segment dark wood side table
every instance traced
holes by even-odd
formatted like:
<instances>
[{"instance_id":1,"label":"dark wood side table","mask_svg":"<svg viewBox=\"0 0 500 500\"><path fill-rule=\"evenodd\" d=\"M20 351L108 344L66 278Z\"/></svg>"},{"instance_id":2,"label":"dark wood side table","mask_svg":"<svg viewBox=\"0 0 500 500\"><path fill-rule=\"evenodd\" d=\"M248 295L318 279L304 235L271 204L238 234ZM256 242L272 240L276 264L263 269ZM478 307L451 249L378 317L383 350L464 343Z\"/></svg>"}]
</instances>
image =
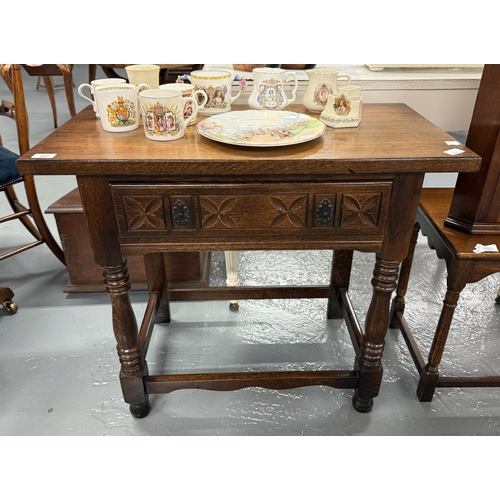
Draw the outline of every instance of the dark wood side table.
<instances>
[{"instance_id":1,"label":"dark wood side table","mask_svg":"<svg viewBox=\"0 0 500 500\"><path fill-rule=\"evenodd\" d=\"M437 387L500 387L500 376L440 376L438 368L443 355L455 308L461 292L467 284L476 282L492 274L500 271L500 252L473 253L476 244L496 244L500 250L500 234L469 235L460 230L445 226L445 222L454 193L453 189L430 188L423 189L408 257L403 261L392 312L391 327L400 329L404 337L420 376L417 392L419 400L423 402L431 401ZM429 247L435 249L438 257L445 260L447 268L447 290L438 324L436 328L427 363L425 363L417 343L414 338L410 327L404 318L405 298L414 252L419 230L427 237Z\"/></svg>"},{"instance_id":2,"label":"dark wood side table","mask_svg":"<svg viewBox=\"0 0 500 500\"><path fill-rule=\"evenodd\" d=\"M114 331L121 368L120 379L124 398L135 417L144 417L150 412L149 393L165 393L184 388L232 390L250 386L278 389L315 385L354 389L353 407L360 412L370 411L381 384L384 340L388 327L391 296L395 289L400 262L408 252L425 172L478 171L481 157L466 148L459 156L444 153L451 137L404 104L370 104L363 106L363 121L356 129L331 129L314 141L285 147L255 148L222 144L203 137L189 126L183 139L166 143L146 140L142 129L124 133L105 133L89 106L18 160L20 173L38 175L76 175L96 263L102 267L106 290L111 300ZM146 356L155 321L170 321L168 289L162 252L177 251L283 250L332 249L334 254L330 287L219 287L186 291L181 300L318 297L328 297L327 317L345 317L356 354L352 367L345 370L148 375ZM353 250L376 253L372 282L373 292L363 332L347 295ZM126 256L144 255L150 297L142 323L139 328L128 296L130 287ZM180 220L174 215L180 206L187 218ZM302 105L293 105L286 110L306 112ZM49 161L34 154L56 154Z\"/></svg>"}]
</instances>

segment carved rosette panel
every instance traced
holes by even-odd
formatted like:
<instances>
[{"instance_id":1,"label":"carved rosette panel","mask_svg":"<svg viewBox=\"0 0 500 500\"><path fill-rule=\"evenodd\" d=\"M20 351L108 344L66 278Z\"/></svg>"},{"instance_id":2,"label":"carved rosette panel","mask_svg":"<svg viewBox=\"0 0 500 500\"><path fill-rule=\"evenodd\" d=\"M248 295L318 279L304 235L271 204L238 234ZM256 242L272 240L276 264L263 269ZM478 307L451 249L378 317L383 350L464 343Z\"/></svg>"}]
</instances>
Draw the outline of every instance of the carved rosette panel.
<instances>
[{"instance_id":1,"label":"carved rosette panel","mask_svg":"<svg viewBox=\"0 0 500 500\"><path fill-rule=\"evenodd\" d=\"M271 225L273 227L281 226L288 222L297 227L306 227L306 222L305 218L306 214L305 207L306 209L306 196L303 196L296 199L288 205L285 201L277 197L271 197L271 203L275 209L280 213L272 220Z\"/></svg>"},{"instance_id":2,"label":"carved rosette panel","mask_svg":"<svg viewBox=\"0 0 500 500\"><path fill-rule=\"evenodd\" d=\"M378 226L381 208L382 198L381 193L366 193L362 194L344 194L342 198L340 228L375 228Z\"/></svg>"},{"instance_id":3,"label":"carved rosette panel","mask_svg":"<svg viewBox=\"0 0 500 500\"><path fill-rule=\"evenodd\" d=\"M238 227L235 219L228 213L232 210L236 203L237 199L236 197L231 197L226 199L221 203L207 197L200 197L200 201L202 212L202 228L206 229L214 227L219 227L234 228Z\"/></svg>"},{"instance_id":4,"label":"carved rosette panel","mask_svg":"<svg viewBox=\"0 0 500 500\"><path fill-rule=\"evenodd\" d=\"M307 211L308 199L307 195L290 194L274 196L264 194L256 195L245 194L240 196L200 196L199 200L201 213L202 229L239 229L244 230L278 228L307 228Z\"/></svg>"},{"instance_id":5,"label":"carved rosette panel","mask_svg":"<svg viewBox=\"0 0 500 500\"><path fill-rule=\"evenodd\" d=\"M166 227L163 205L163 198L160 196L137 196L133 197L125 196L123 198L124 211L127 228L130 231L157 230L164 230Z\"/></svg>"}]
</instances>

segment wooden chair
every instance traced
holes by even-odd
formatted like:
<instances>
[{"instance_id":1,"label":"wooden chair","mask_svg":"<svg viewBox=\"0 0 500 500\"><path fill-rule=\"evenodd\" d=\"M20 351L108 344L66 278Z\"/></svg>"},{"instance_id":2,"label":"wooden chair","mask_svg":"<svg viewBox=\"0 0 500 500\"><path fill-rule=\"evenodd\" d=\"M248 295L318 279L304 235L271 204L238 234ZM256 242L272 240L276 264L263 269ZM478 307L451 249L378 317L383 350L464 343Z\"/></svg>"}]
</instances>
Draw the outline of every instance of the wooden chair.
<instances>
[{"instance_id":1,"label":"wooden chair","mask_svg":"<svg viewBox=\"0 0 500 500\"><path fill-rule=\"evenodd\" d=\"M408 257L402 264L395 298L393 304L391 328L400 328L419 374L419 382L416 394L421 402L431 402L436 388L445 387L500 387L500 375L474 376L467 375L445 376L440 375L438 368L443 355L454 312L461 293L467 284L477 282L494 273L500 272L500 252L473 253L476 244L488 245L495 244L500 248L500 235L470 235L456 229L446 227L445 222L451 203L454 190L450 188L426 188L422 192L413 236ZM447 269L447 290L439 320L434 335L427 362L425 362L409 325L404 317L405 299L415 247L419 231L427 237L429 247L435 250L438 257L445 260Z\"/></svg>"},{"instance_id":2,"label":"wooden chair","mask_svg":"<svg viewBox=\"0 0 500 500\"><path fill-rule=\"evenodd\" d=\"M74 85L72 73L73 65L67 64L46 64L36 65L24 64L22 66L30 76L36 76L43 79L44 86L48 94L52 110L54 122L54 128L58 128L57 117L57 113L53 80L53 76L62 76L69 110L71 117L75 116L76 112L73 89ZM2 65L2 75L7 85L12 93L12 82L10 76L10 69L11 65Z\"/></svg>"},{"instance_id":3,"label":"wooden chair","mask_svg":"<svg viewBox=\"0 0 500 500\"><path fill-rule=\"evenodd\" d=\"M57 258L65 265L65 260L63 252L49 230L40 207L34 180L32 176L22 176L17 172L16 164L17 154L3 147L0 139L0 191L4 192L13 211L7 215L0 217L0 223L19 219L35 239L35 241L4 253L0 255L0 261L42 244L46 243ZM9 70L9 77L13 94L14 102L2 101L0 107L0 115L14 119L16 123L20 155L29 150L29 130L20 65L10 65ZM17 306L12 302L13 292L8 288L0 286L0 299L5 309L11 313L16 312ZM24 183L27 202L27 207L19 201L13 185Z\"/></svg>"},{"instance_id":4,"label":"wooden chair","mask_svg":"<svg viewBox=\"0 0 500 500\"><path fill-rule=\"evenodd\" d=\"M391 328L400 328L420 376L417 392L420 401L431 402L436 387L500 387L500 375L476 376L441 376L438 368L443 355L454 311L462 291L467 284L477 282L494 273L500 272L500 252L474 253L476 244L487 245L494 244L500 249L500 88L498 84L500 76L500 65L485 65L465 145L482 157L481 171L459 174L455 189L424 189L421 196L416 221L415 229L408 256L402 264L392 311ZM404 317L405 296L410 273L414 250L419 230L427 237L429 246L435 250L438 257L445 260L447 268L447 291L426 364L409 327ZM494 302L500 303L500 290Z\"/></svg>"}]
</instances>

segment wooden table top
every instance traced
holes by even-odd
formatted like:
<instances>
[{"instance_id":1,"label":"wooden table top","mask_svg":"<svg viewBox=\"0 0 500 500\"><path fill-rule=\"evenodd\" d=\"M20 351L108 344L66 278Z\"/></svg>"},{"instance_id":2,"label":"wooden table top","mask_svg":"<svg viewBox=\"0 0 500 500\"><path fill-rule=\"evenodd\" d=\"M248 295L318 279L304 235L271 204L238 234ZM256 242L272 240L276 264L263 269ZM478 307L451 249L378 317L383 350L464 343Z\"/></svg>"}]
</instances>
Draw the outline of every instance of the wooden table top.
<instances>
[{"instance_id":1,"label":"wooden table top","mask_svg":"<svg viewBox=\"0 0 500 500\"><path fill-rule=\"evenodd\" d=\"M43 175L216 175L220 176L259 175L306 175L369 174L413 172L471 172L479 170L481 158L463 145L459 147L465 152L454 156L443 152L456 147L444 143L454 139L405 104L364 104L362 111L362 119L359 127L338 129L328 127L322 136L306 143L277 147L245 147L220 143L201 136L193 126L188 127L184 138L166 143L146 139L142 125L131 132L113 133L104 131L93 113L91 106L87 107L38 144L18 160L18 169L22 174ZM286 109L319 118L318 114L308 113L302 105L292 105ZM56 154L54 158L31 158L35 154ZM233 111L244 111L248 106L233 106ZM199 115L198 121L206 117Z\"/></svg>"}]
</instances>

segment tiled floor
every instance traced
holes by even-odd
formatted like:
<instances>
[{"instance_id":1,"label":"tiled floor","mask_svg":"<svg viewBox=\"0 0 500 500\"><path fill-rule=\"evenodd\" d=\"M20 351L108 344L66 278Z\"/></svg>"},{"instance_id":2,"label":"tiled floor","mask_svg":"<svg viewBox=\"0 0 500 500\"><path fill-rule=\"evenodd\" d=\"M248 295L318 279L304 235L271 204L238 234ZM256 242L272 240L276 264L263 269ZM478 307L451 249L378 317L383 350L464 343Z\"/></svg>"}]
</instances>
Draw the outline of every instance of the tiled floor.
<instances>
[{"instance_id":1,"label":"tiled floor","mask_svg":"<svg viewBox=\"0 0 500 500\"><path fill-rule=\"evenodd\" d=\"M494 436L500 434L500 389L439 389L431 403L420 403L415 394L418 376L401 336L397 330L389 330L384 356L384 374L382 387L371 414L358 414L351 406L352 391L318 387L278 391L250 388L233 392L186 390L152 397L153 412L143 420L133 419L121 397L109 301L105 294L67 294L63 292L68 273L44 245L0 263L1 283L13 288L20 311L10 317L0 310L0 434L4 436L467 436ZM352 368L353 352L344 323L325 319L325 300L267 301L242 301L238 312L230 312L226 302L172 303L172 324L155 328L150 367L153 373L166 365L171 370L235 369L259 370L271 366L279 368ZM458 306L442 368L447 373L459 368L468 372L490 372L500 369L500 310L493 301L499 284L497 275L467 287ZM328 282L331 252L240 252L238 266L241 284L295 283L308 284ZM445 266L420 238L408 294L407 318L426 354L438 317L445 288ZM47 93L35 89L36 79L25 76L28 110L31 121L32 146L53 130L52 119ZM356 254L350 295L362 322L371 293L368 283L373 264L372 254ZM43 209L76 185L75 179L55 176L36 179ZM2 250L30 238L16 223L0 226ZM211 283L224 282L223 254L213 254ZM15 130L8 120L1 120L3 143L15 150ZM57 90L59 123L69 119L63 88ZM145 309L146 295L142 292L133 292L133 306L139 314ZM75 86L87 80L86 66L76 66ZM74 91L78 111L87 105ZM5 86L0 81L0 96L9 96ZM56 232L52 215L47 220Z\"/></svg>"}]
</instances>

